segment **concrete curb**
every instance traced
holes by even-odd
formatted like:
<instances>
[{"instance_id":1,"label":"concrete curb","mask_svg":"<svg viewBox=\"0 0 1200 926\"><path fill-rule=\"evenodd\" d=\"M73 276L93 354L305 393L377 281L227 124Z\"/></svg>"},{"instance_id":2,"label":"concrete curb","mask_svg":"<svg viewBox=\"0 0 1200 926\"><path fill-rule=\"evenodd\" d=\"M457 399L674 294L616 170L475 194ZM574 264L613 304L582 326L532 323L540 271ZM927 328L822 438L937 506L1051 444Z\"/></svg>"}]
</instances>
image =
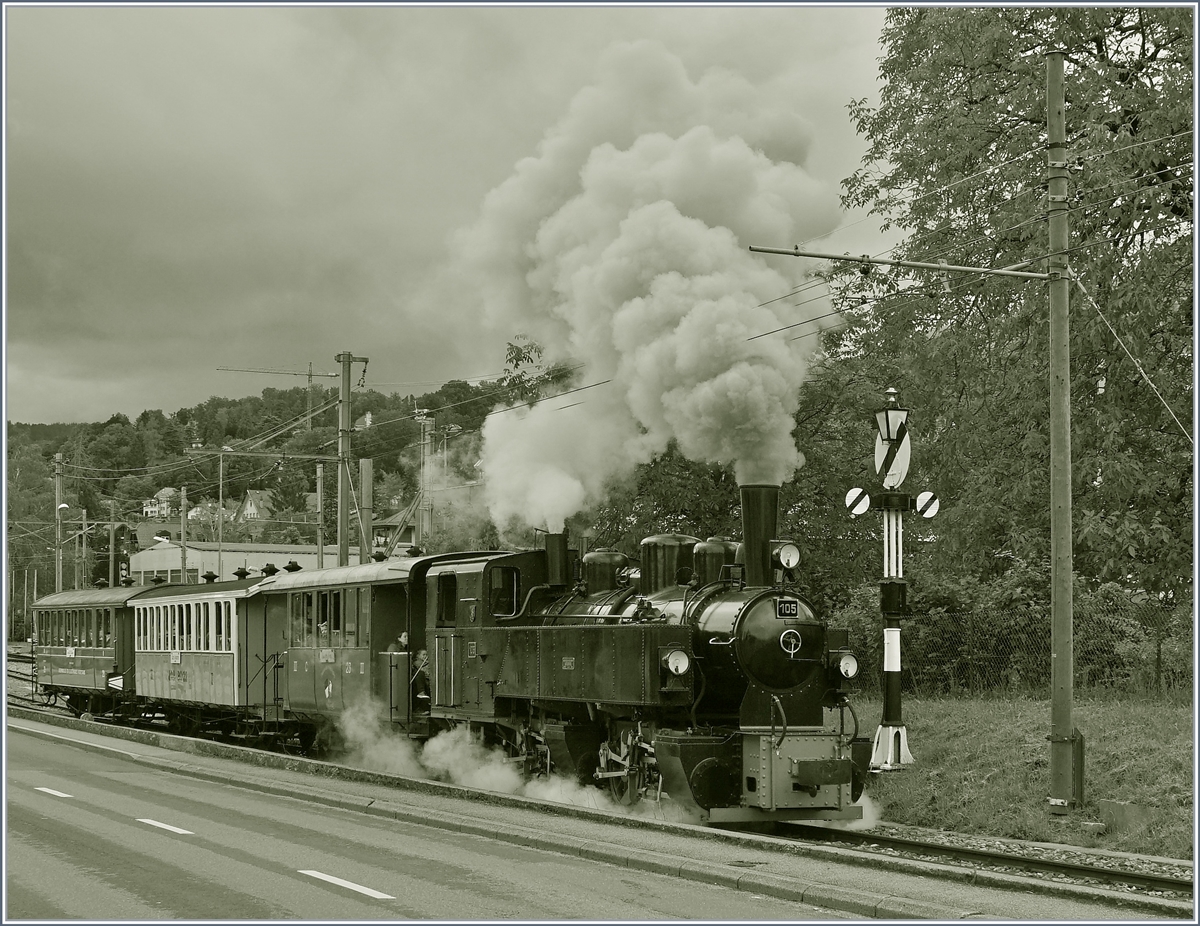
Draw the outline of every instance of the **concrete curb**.
<instances>
[{"instance_id":1,"label":"concrete curb","mask_svg":"<svg viewBox=\"0 0 1200 926\"><path fill-rule=\"evenodd\" d=\"M951 920L984 917L978 912L853 889L816 884L767 873L716 865L509 824L483 823L438 811L410 809L401 804L333 793L318 786L281 785L258 778L218 773L182 762L138 755L137 760L175 773L419 825L424 825L582 857L639 870L670 875L801 902L858 915L890 919L928 919ZM645 828L665 828L662 823L613 816L585 808L496 793L475 791L451 784L347 768L322 761L259 751L243 747L63 717L51 717L9 706L8 716L190 754L230 759L261 768L276 768L313 775L315 779L350 780L498 805L531 808L605 823ZM762 849L784 847L791 852L830 861L887 868L895 871L964 882L975 886L1039 892L1110 905L1117 904L1171 917L1192 916L1192 904L1077 885L1053 883L1031 887L1029 881L1004 874L901 859L885 859L837 847L795 846L767 837L733 833L686 824L664 824L682 834ZM109 751L98 744L78 743L82 748Z\"/></svg>"}]
</instances>

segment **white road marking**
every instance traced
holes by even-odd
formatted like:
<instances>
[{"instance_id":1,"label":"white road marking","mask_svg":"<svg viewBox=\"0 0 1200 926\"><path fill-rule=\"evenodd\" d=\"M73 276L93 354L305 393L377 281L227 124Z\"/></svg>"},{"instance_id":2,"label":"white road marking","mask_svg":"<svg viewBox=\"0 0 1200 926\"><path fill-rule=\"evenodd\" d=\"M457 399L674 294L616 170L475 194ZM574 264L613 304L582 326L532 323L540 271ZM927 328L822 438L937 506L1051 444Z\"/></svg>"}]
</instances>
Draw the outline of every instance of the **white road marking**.
<instances>
[{"instance_id":1,"label":"white road marking","mask_svg":"<svg viewBox=\"0 0 1200 926\"><path fill-rule=\"evenodd\" d=\"M394 896L385 894L355 883L313 870L299 870L299 873L303 874L332 883L377 899L395 899Z\"/></svg>"},{"instance_id":2,"label":"white road marking","mask_svg":"<svg viewBox=\"0 0 1200 926\"><path fill-rule=\"evenodd\" d=\"M46 787L37 787L34 789L60 798L70 798L74 796Z\"/></svg>"},{"instance_id":3,"label":"white road marking","mask_svg":"<svg viewBox=\"0 0 1200 926\"><path fill-rule=\"evenodd\" d=\"M138 818L138 821L149 825L167 830L177 834L186 835L195 835L192 831L180 828L151 819L145 818Z\"/></svg>"}]
</instances>

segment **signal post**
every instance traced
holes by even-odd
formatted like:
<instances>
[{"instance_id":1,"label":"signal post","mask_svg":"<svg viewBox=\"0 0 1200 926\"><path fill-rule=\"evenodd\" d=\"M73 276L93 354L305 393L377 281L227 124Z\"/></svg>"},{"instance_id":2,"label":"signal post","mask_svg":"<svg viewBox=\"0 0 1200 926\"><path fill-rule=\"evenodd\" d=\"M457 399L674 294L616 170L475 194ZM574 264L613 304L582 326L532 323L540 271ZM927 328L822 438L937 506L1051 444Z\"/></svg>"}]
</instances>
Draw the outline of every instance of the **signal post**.
<instances>
[{"instance_id":1,"label":"signal post","mask_svg":"<svg viewBox=\"0 0 1200 926\"><path fill-rule=\"evenodd\" d=\"M876 413L878 431L875 447L875 467L885 490L873 500L864 489L854 488L847 494L846 503L853 516L865 513L870 507L881 511L883 522L883 578L880 583L880 605L883 622L884 645L883 662L883 710L881 722L876 732L870 765L872 771L893 770L914 762L907 740L907 733L901 711L901 618L907 614L906 581L903 576L903 516L905 511L916 511L928 518L937 513L939 502L932 492L923 492L915 498L903 492L895 491L906 477L911 454L911 444L907 427L908 410L899 406L897 389L888 388L886 406Z\"/></svg>"}]
</instances>

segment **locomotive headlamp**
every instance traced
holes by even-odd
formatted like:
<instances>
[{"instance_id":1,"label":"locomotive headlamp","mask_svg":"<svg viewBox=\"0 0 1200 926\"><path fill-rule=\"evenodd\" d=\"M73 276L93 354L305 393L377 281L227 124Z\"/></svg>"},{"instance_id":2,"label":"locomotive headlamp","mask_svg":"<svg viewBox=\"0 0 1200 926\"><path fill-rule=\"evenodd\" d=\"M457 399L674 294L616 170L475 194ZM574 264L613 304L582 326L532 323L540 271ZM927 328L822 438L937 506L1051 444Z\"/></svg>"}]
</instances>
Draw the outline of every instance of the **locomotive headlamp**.
<instances>
[{"instance_id":1,"label":"locomotive headlamp","mask_svg":"<svg viewBox=\"0 0 1200 926\"><path fill-rule=\"evenodd\" d=\"M690 659L687 653L682 650L672 650L663 657L662 663L673 675L680 676L686 673L690 667Z\"/></svg>"},{"instance_id":2,"label":"locomotive headlamp","mask_svg":"<svg viewBox=\"0 0 1200 926\"><path fill-rule=\"evenodd\" d=\"M853 679L859 674L859 664L857 658L854 654L847 652L842 652L839 654L834 654L837 660L836 664L839 672L845 679Z\"/></svg>"},{"instance_id":3,"label":"locomotive headlamp","mask_svg":"<svg viewBox=\"0 0 1200 926\"><path fill-rule=\"evenodd\" d=\"M772 545L772 558L777 566L786 569L793 569L799 564L801 556L798 546L790 542L777 542Z\"/></svg>"}]
</instances>

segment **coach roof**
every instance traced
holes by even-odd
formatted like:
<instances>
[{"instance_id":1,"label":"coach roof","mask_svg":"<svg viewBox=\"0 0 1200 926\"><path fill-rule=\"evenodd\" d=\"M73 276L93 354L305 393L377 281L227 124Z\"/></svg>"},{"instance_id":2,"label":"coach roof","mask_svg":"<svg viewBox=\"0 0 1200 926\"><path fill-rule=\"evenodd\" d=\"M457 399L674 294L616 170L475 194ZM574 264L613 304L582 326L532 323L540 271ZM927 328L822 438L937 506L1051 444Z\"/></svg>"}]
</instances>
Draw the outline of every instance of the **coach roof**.
<instances>
[{"instance_id":1,"label":"coach roof","mask_svg":"<svg viewBox=\"0 0 1200 926\"><path fill-rule=\"evenodd\" d=\"M95 588L65 591L47 595L34 603L35 608L91 607L118 606L124 605L129 599L148 590L148 586L116 586L118 587Z\"/></svg>"}]
</instances>

